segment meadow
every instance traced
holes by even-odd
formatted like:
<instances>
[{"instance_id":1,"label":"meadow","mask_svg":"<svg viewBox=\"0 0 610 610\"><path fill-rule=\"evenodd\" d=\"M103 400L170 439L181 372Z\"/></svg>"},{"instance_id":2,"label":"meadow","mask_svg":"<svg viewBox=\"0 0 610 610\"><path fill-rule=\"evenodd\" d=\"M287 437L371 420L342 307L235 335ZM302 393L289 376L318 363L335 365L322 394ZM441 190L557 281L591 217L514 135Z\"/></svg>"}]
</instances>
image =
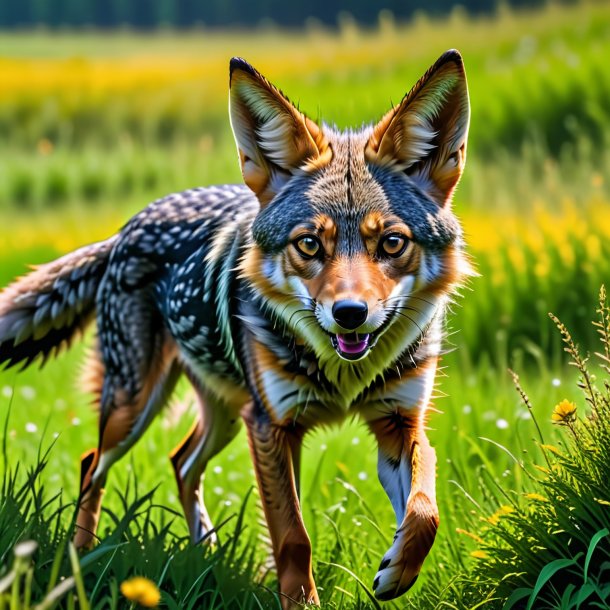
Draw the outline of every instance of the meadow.
<instances>
[{"instance_id":1,"label":"meadow","mask_svg":"<svg viewBox=\"0 0 610 610\"><path fill-rule=\"evenodd\" d=\"M367 31L345 19L337 33L312 24L300 33L276 31L136 34L2 33L0 103L0 286L26 270L27 264L45 261L78 246L110 235L151 199L195 185L240 181L226 109L229 56L242 54L314 117L343 127L373 121L388 109L447 47L458 47L465 57L472 103L472 122L467 170L453 203L465 227L469 249L478 272L451 310L448 352L430 420L430 438L438 453L438 490L441 525L435 546L413 591L384 608L502 608L516 589L533 590L547 563L534 557L509 574L510 545L523 525L514 514L533 520L544 500L532 463L555 474L578 469L561 461L574 450L571 427L552 424L553 408L565 399L575 404L584 431L589 410L609 408L602 398L608 369L597 370L599 391L586 393L587 364L568 366L575 353L547 315L552 311L566 324L585 353L609 354L598 343L599 327L592 326L600 287L610 276L610 79L604 60L610 56L610 5L582 2L574 5L472 18L460 11L438 21L422 16L405 26L385 14ZM278 608L273 577L265 568L265 544L246 441L243 433L211 464L205 482L207 504L220 527L221 545L215 550L188 547L168 456L194 418L194 400L184 385L178 388L172 407L110 476L98 549L82 558L77 593L49 593L75 576L66 541L77 491L79 455L96 443L96 413L77 385L84 349L81 344L40 370L0 372L4 477L0 507L0 607L27 608L31 602L19 601L18 579L37 603L46 595L49 607L130 608L118 588L132 575L148 576L162 590L162 604L172 608ZM369 586L394 530L394 515L376 479L376 450L362 426L353 421L337 429L318 431L308 439L304 460L302 505L314 547L315 569L324 608L375 608ZM555 580L542 583L529 608L572 607L610 598L601 589L553 603ZM592 583L610 557L607 531L583 555ZM40 544L32 559L14 563L13 546L25 538ZM558 515L547 514L539 532L546 549L556 550L543 532L558 530ZM518 372L529 403L517 392L508 367ZM610 502L608 487L599 482L593 497ZM581 550L566 545L563 559L574 559ZM560 453L553 470L545 445ZM600 461L609 444L596 443ZM591 509L599 529L606 519ZM527 607L522 595L513 607Z\"/></svg>"}]
</instances>

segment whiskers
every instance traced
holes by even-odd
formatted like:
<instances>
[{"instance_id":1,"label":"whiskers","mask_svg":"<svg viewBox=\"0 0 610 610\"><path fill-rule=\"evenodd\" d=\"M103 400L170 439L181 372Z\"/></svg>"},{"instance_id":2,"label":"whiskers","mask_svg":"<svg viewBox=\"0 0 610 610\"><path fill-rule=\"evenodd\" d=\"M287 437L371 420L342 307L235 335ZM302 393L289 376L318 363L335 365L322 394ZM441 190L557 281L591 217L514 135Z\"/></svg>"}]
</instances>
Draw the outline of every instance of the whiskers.
<instances>
[{"instance_id":1,"label":"whiskers","mask_svg":"<svg viewBox=\"0 0 610 610\"><path fill-rule=\"evenodd\" d=\"M415 300L420 301L424 303L433 307L436 307L436 303L417 295L411 294L403 294L401 295L391 296L384 299L380 299L380 302L384 305L389 304L387 303L391 301L404 300Z\"/></svg>"},{"instance_id":2,"label":"whiskers","mask_svg":"<svg viewBox=\"0 0 610 610\"><path fill-rule=\"evenodd\" d=\"M287 293L285 296L299 301L299 305L303 305L303 301L307 301L310 307L299 307L295 309L286 317L286 311L295 305L295 301L291 300L284 304L283 307L276 309L275 314L286 326L296 332L305 330L311 327L312 324L319 324L315 312L317 301L312 297L294 293Z\"/></svg>"},{"instance_id":3,"label":"whiskers","mask_svg":"<svg viewBox=\"0 0 610 610\"><path fill-rule=\"evenodd\" d=\"M418 329L420 335L424 335L424 330L419 321L427 318L426 313L411 303L407 305L402 301L408 301L412 299L419 301L427 305L434 306L434 303L424 298L413 295L400 295L380 300L385 307L390 317L397 316L403 318Z\"/></svg>"}]
</instances>

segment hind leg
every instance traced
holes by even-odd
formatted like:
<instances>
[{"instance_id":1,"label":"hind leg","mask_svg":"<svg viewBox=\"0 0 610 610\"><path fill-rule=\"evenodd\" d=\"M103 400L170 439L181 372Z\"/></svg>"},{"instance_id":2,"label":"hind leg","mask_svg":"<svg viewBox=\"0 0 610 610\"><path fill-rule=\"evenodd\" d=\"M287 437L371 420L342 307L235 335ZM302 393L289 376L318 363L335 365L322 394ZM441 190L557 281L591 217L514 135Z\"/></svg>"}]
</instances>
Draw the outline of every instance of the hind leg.
<instances>
[{"instance_id":1,"label":"hind leg","mask_svg":"<svg viewBox=\"0 0 610 610\"><path fill-rule=\"evenodd\" d=\"M200 410L200 415L189 433L170 455L170 459L174 468L180 498L187 521L192 542L195 544L205 539L211 543L215 542L216 538L210 518L204 503L203 490L203 475L209 460L217 454L235 437L240 427L239 410L203 389L194 377L189 376L197 393Z\"/></svg>"},{"instance_id":2,"label":"hind leg","mask_svg":"<svg viewBox=\"0 0 610 610\"><path fill-rule=\"evenodd\" d=\"M98 315L98 330L102 365L97 366L98 393L100 397L99 445L85 454L81 462L81 485L74 543L79 548L93 545L99 519L104 486L111 466L118 460L137 442L169 397L181 372L178 362L175 344L162 328L159 318L145 292L106 298Z\"/></svg>"},{"instance_id":3,"label":"hind leg","mask_svg":"<svg viewBox=\"0 0 610 610\"><path fill-rule=\"evenodd\" d=\"M145 394L141 394L133 399L113 406L110 416L100 427L99 447L86 453L81 460L81 487L74 545L78 548L89 547L93 543L100 515L102 498L108 473L113 464L126 454L141 437L165 403L172 391L181 371L178 364L172 361Z\"/></svg>"}]
</instances>

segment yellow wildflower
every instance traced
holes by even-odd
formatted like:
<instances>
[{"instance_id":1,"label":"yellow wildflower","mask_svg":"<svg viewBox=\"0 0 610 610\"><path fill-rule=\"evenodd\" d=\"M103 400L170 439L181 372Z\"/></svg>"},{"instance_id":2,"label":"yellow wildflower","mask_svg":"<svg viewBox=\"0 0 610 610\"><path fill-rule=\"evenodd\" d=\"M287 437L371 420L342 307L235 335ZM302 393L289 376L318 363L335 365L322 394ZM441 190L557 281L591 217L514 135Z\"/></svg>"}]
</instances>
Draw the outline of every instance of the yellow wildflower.
<instances>
[{"instance_id":1,"label":"yellow wildflower","mask_svg":"<svg viewBox=\"0 0 610 610\"><path fill-rule=\"evenodd\" d=\"M484 551L481 550L471 551L470 555L475 558L482 559L487 559L488 557L488 553Z\"/></svg>"},{"instance_id":2,"label":"yellow wildflower","mask_svg":"<svg viewBox=\"0 0 610 610\"><path fill-rule=\"evenodd\" d=\"M566 399L565 399L555 406L552 416L552 421L557 424L568 424L574 422L576 419L576 405Z\"/></svg>"},{"instance_id":3,"label":"yellow wildflower","mask_svg":"<svg viewBox=\"0 0 610 610\"><path fill-rule=\"evenodd\" d=\"M155 583L145 577L135 576L121 583L120 589L122 594L129 600L137 603L142 606L150 608L156 607L159 603L161 598L160 592Z\"/></svg>"},{"instance_id":4,"label":"yellow wildflower","mask_svg":"<svg viewBox=\"0 0 610 610\"><path fill-rule=\"evenodd\" d=\"M510 506L506 505L502 505L494 514L487 518L487 521L493 525L497 525L499 522L501 517L508 514L514 512L514 508Z\"/></svg>"},{"instance_id":5,"label":"yellow wildflower","mask_svg":"<svg viewBox=\"0 0 610 610\"><path fill-rule=\"evenodd\" d=\"M556 447L554 445L546 444L541 444L540 447L558 455L562 455L561 451Z\"/></svg>"},{"instance_id":6,"label":"yellow wildflower","mask_svg":"<svg viewBox=\"0 0 610 610\"><path fill-rule=\"evenodd\" d=\"M456 533L462 534L467 536L471 538L480 544L484 543L483 542L483 539L479 536L461 528L456 528Z\"/></svg>"},{"instance_id":7,"label":"yellow wildflower","mask_svg":"<svg viewBox=\"0 0 610 610\"><path fill-rule=\"evenodd\" d=\"M542 494L534 493L527 493L523 495L528 499L535 500L541 502L548 502L548 499L541 495Z\"/></svg>"}]
</instances>

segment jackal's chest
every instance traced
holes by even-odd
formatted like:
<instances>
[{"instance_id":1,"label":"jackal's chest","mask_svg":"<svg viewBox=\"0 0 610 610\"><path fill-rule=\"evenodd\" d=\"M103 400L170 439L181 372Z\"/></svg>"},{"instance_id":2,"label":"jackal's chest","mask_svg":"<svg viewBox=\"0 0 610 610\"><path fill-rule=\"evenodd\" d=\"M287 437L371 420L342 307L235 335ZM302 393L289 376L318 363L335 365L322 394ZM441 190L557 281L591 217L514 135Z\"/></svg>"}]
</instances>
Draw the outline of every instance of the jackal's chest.
<instances>
[{"instance_id":1,"label":"jackal's chest","mask_svg":"<svg viewBox=\"0 0 610 610\"><path fill-rule=\"evenodd\" d=\"M314 358L293 352L293 358L274 358L273 344L256 343L252 348L253 362L252 381L265 408L275 421L282 422L290 421L308 427L336 422L357 414L361 415L366 419L374 419L398 408L407 409L421 409L427 406L433 386L436 360L427 358L419 363L409 356L410 367L402 363L391 370L372 372L367 378L361 370L347 364L336 377L330 380Z\"/></svg>"},{"instance_id":2,"label":"jackal's chest","mask_svg":"<svg viewBox=\"0 0 610 610\"><path fill-rule=\"evenodd\" d=\"M367 419L376 419L399 408L410 410L421 410L427 407L434 384L435 368L434 363L429 363L423 367L406 371L388 380L377 380L367 385L359 385L352 380L347 385L324 383L314 374L298 373L288 373L281 367L268 367L260 371L258 378L258 384L266 409L276 421L284 422L291 421L308 427L340 421L349 416L360 415Z\"/></svg>"}]
</instances>

